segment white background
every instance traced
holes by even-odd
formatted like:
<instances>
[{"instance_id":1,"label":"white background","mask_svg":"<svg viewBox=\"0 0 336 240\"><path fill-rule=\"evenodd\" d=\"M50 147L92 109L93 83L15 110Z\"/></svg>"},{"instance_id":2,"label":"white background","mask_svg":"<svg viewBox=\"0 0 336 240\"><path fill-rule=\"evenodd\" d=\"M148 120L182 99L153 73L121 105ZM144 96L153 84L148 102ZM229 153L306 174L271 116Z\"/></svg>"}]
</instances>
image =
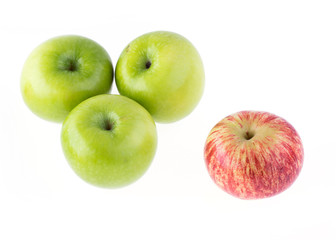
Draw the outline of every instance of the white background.
<instances>
[{"instance_id":1,"label":"white background","mask_svg":"<svg viewBox=\"0 0 336 240\"><path fill-rule=\"evenodd\" d=\"M336 116L335 102L336 56L336 1L298 1L294 0L266 1L129 1L30 1L1 1L0 6L0 90L0 144L0 239L196 239L310 239L335 239L336 164L335 150L336 138L335 124ZM145 33L156 30L169 30L183 35L195 45L203 59L206 75L206 85L203 98L193 113L181 121L171 124L157 124L159 142L155 159L146 174L137 182L127 187L114 190L102 189L89 185L76 176L67 163L63 155L60 143L61 124L47 122L33 115L23 102L20 92L19 83L22 66L29 53L40 43L54 36L66 34L79 34L97 41L108 51L115 65L122 50L133 39ZM203 148L206 137L213 125L226 116L240 110L257 110L268 111L287 119L301 135L305 150L305 159L302 171L296 182L285 192L269 199L245 201L233 197L220 190L208 176L203 159ZM117 93L115 83L112 93Z\"/></svg>"}]
</instances>

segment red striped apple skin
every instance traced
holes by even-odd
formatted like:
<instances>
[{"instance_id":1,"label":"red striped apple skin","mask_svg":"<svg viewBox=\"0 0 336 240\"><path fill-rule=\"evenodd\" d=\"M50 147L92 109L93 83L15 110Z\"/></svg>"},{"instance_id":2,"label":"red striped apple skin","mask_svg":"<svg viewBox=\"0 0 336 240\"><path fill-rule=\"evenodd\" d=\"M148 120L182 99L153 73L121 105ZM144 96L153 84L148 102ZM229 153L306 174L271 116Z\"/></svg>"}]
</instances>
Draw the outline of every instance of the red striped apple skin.
<instances>
[{"instance_id":1,"label":"red striped apple skin","mask_svg":"<svg viewBox=\"0 0 336 240\"><path fill-rule=\"evenodd\" d=\"M259 199L273 196L285 190L295 181L299 174L303 164L303 158L304 154L301 140L298 134L291 124L282 118L270 113L254 111L242 111L224 118L213 127L207 138L204 151L205 162L209 173L211 177L218 186L228 193L236 197L243 199Z\"/></svg>"}]
</instances>

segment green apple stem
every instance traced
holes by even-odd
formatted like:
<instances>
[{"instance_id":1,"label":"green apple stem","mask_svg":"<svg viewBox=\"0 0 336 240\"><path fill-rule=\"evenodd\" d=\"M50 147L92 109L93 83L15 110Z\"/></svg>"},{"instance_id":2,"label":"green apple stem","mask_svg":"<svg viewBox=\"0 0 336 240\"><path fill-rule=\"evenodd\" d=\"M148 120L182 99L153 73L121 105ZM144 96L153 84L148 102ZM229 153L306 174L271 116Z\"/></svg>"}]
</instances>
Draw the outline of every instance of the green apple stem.
<instances>
[{"instance_id":1,"label":"green apple stem","mask_svg":"<svg viewBox=\"0 0 336 240\"><path fill-rule=\"evenodd\" d=\"M68 70L72 72L77 70L77 66L75 62L74 61L70 61L69 65Z\"/></svg>"},{"instance_id":2,"label":"green apple stem","mask_svg":"<svg viewBox=\"0 0 336 240\"><path fill-rule=\"evenodd\" d=\"M113 127L113 123L109 120L106 120L105 123L104 129L108 131L111 131Z\"/></svg>"},{"instance_id":3,"label":"green apple stem","mask_svg":"<svg viewBox=\"0 0 336 240\"><path fill-rule=\"evenodd\" d=\"M79 65L76 59L72 58L68 57L70 58L66 58L66 59L61 61L60 64L60 69L65 71L74 72L78 70L79 66Z\"/></svg>"},{"instance_id":4,"label":"green apple stem","mask_svg":"<svg viewBox=\"0 0 336 240\"><path fill-rule=\"evenodd\" d=\"M149 69L152 63L150 63L152 62L148 60L148 62L147 60L145 67L146 65L146 69Z\"/></svg>"}]
</instances>

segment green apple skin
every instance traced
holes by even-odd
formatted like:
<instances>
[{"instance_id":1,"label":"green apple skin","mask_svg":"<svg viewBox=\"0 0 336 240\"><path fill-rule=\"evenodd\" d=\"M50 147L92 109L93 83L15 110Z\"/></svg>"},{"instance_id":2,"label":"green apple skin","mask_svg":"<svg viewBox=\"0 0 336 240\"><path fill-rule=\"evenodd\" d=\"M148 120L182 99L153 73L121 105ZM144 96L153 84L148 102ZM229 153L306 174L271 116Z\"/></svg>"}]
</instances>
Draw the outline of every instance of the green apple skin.
<instances>
[{"instance_id":1,"label":"green apple skin","mask_svg":"<svg viewBox=\"0 0 336 240\"><path fill-rule=\"evenodd\" d=\"M146 108L157 122L167 123L179 120L191 113L201 99L203 93L205 76L203 66L200 55L192 44L187 39L180 35L175 33L163 31L158 31L145 34L135 39L124 49L119 58L116 67L116 84L120 94L133 99Z\"/></svg>"},{"instance_id":2,"label":"green apple skin","mask_svg":"<svg viewBox=\"0 0 336 240\"><path fill-rule=\"evenodd\" d=\"M156 152L157 140L157 135L155 122L146 109L136 102L124 96L116 95L103 94L88 99L81 103L73 109L64 122L62 127L61 140L63 151L71 167L83 180L94 185L107 188L116 188L128 185L141 177L149 167Z\"/></svg>"},{"instance_id":3,"label":"green apple skin","mask_svg":"<svg viewBox=\"0 0 336 240\"><path fill-rule=\"evenodd\" d=\"M58 122L62 122L73 108L87 98L100 94L109 93L113 79L113 68L111 60L107 52L97 43L90 39L81 36L71 35L66 35L53 38L48 40L37 47L33 51L29 56L24 65L21 76L21 93L26 104L34 114L42 118L51 121Z\"/></svg>"}]
</instances>

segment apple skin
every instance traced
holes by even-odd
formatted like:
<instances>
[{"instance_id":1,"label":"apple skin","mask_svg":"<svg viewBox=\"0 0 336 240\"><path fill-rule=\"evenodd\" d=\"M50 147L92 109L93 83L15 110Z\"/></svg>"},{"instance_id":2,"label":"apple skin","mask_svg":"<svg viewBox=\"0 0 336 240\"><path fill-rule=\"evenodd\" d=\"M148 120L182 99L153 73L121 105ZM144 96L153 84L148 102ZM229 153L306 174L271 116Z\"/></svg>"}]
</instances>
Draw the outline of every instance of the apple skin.
<instances>
[{"instance_id":1,"label":"apple skin","mask_svg":"<svg viewBox=\"0 0 336 240\"><path fill-rule=\"evenodd\" d=\"M200 56L195 48L187 39L180 35L172 32L160 31L145 34L135 39L124 49L119 58L116 67L116 83L119 93L136 101L146 108L157 122L167 123L179 120L191 113L201 99L203 93L205 76L202 62Z\"/></svg>"},{"instance_id":2,"label":"apple skin","mask_svg":"<svg viewBox=\"0 0 336 240\"><path fill-rule=\"evenodd\" d=\"M236 197L243 199L257 199L270 197L283 191L289 187L295 180L298 176L302 167L304 154L301 140L295 129L285 120L275 115L266 112L248 111L242 111L224 118L214 126L207 138L204 151L205 162L209 173L211 177L218 186L228 193Z\"/></svg>"},{"instance_id":3,"label":"apple skin","mask_svg":"<svg viewBox=\"0 0 336 240\"><path fill-rule=\"evenodd\" d=\"M87 98L100 94L109 93L113 79L113 68L111 60L107 52L97 43L87 38L74 35L67 35L53 38L46 41L33 50L27 59L24 65L21 76L21 91L24 101L33 113L42 118L51 121L58 122L62 122L73 108Z\"/></svg>"},{"instance_id":4,"label":"apple skin","mask_svg":"<svg viewBox=\"0 0 336 240\"><path fill-rule=\"evenodd\" d=\"M87 99L74 108L63 123L61 138L62 148L67 160L72 168L83 180L96 186L108 188L115 188L125 186L135 181L141 177L149 167L155 154L157 143L157 135L155 123L148 111L139 104L125 96L104 94Z\"/></svg>"}]
</instances>

